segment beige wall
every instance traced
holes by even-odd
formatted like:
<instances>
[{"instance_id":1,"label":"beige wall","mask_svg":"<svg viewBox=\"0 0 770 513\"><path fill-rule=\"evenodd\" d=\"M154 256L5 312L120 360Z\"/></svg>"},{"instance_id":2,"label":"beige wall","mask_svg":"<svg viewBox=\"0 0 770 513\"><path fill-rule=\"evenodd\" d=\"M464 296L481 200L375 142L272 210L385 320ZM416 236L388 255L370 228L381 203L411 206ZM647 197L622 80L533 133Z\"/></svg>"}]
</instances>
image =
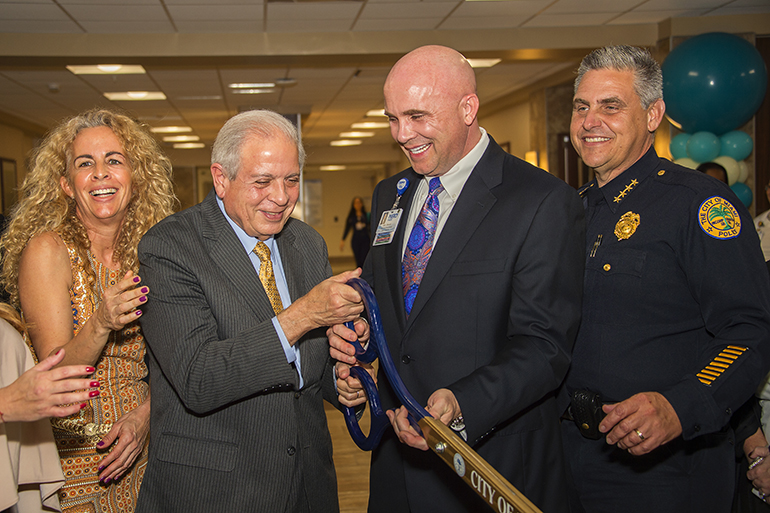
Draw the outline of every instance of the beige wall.
<instances>
[{"instance_id":1,"label":"beige wall","mask_svg":"<svg viewBox=\"0 0 770 513\"><path fill-rule=\"evenodd\" d=\"M17 181L20 185L27 171L26 164L31 151L38 140L37 138L19 129L4 124L0 124L0 158L16 161L17 167Z\"/></svg>"},{"instance_id":2,"label":"beige wall","mask_svg":"<svg viewBox=\"0 0 770 513\"><path fill-rule=\"evenodd\" d=\"M535 149L530 147L530 111L528 103L522 103L489 116L479 119L480 124L495 140L499 144L503 145L506 143L510 143L510 153L520 158L524 159L526 152Z\"/></svg>"},{"instance_id":3,"label":"beige wall","mask_svg":"<svg viewBox=\"0 0 770 513\"><path fill-rule=\"evenodd\" d=\"M373 188L377 181L378 168L374 167L368 169L347 171L309 171L304 173L304 181L321 181L322 203L321 223L312 225L323 237L327 244L330 257L343 256L352 256L352 250L350 244L351 234L348 234L342 252L339 247L345 224L345 220L349 211L353 197L358 196L363 198L367 211L370 211Z\"/></svg>"}]
</instances>

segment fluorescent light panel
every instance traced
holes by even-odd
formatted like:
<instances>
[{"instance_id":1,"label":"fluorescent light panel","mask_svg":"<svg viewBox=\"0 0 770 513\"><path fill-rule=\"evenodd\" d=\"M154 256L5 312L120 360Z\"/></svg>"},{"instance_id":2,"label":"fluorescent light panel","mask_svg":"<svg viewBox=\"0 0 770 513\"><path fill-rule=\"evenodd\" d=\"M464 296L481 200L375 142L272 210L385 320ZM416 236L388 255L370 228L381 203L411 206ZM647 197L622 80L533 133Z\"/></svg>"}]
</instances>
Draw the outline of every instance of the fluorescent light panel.
<instances>
[{"instance_id":1,"label":"fluorescent light panel","mask_svg":"<svg viewBox=\"0 0 770 513\"><path fill-rule=\"evenodd\" d=\"M384 113L384 109L374 109L376 110L371 110L367 111L366 116L367 117L386 117L386 114Z\"/></svg>"},{"instance_id":2,"label":"fluorescent light panel","mask_svg":"<svg viewBox=\"0 0 770 513\"><path fill-rule=\"evenodd\" d=\"M389 128L389 123L383 122L361 122L357 123L353 123L350 128L357 129L372 129L385 128Z\"/></svg>"},{"instance_id":3,"label":"fluorescent light panel","mask_svg":"<svg viewBox=\"0 0 770 513\"><path fill-rule=\"evenodd\" d=\"M161 127L153 127L149 130L154 133L182 133L191 132L192 128L188 126L165 126Z\"/></svg>"},{"instance_id":4,"label":"fluorescent light panel","mask_svg":"<svg viewBox=\"0 0 770 513\"><path fill-rule=\"evenodd\" d=\"M353 132L343 132L339 134L339 138L362 138L373 137L376 133L368 131L367 132L361 131L355 131Z\"/></svg>"},{"instance_id":5,"label":"fluorescent light panel","mask_svg":"<svg viewBox=\"0 0 770 513\"><path fill-rule=\"evenodd\" d=\"M144 68L140 65L101 64L99 65L69 65L65 67L74 74L78 75L85 74L99 75L110 74L145 74L146 72Z\"/></svg>"},{"instance_id":6,"label":"fluorescent light panel","mask_svg":"<svg viewBox=\"0 0 770 513\"><path fill-rule=\"evenodd\" d=\"M227 86L232 89L242 89L263 88L274 88L276 83L232 83Z\"/></svg>"},{"instance_id":7,"label":"fluorescent light panel","mask_svg":"<svg viewBox=\"0 0 770 513\"><path fill-rule=\"evenodd\" d=\"M196 135L181 135L177 136L169 136L163 137L163 142L190 142L199 141L200 137Z\"/></svg>"},{"instance_id":8,"label":"fluorescent light panel","mask_svg":"<svg viewBox=\"0 0 770 513\"><path fill-rule=\"evenodd\" d=\"M108 92L104 93L104 96L111 101L142 101L165 100L166 96L161 92L135 91L131 91L127 92Z\"/></svg>"},{"instance_id":9,"label":"fluorescent light panel","mask_svg":"<svg viewBox=\"0 0 770 513\"><path fill-rule=\"evenodd\" d=\"M341 140L337 140L331 141L330 145L333 146L353 146L362 144L362 141L360 139L356 140L345 139Z\"/></svg>"},{"instance_id":10,"label":"fluorescent light panel","mask_svg":"<svg viewBox=\"0 0 770 513\"><path fill-rule=\"evenodd\" d=\"M189 143L177 143L173 145L174 150L175 149L191 149L204 148L206 144L202 143L197 143L191 142Z\"/></svg>"},{"instance_id":11,"label":"fluorescent light panel","mask_svg":"<svg viewBox=\"0 0 770 513\"><path fill-rule=\"evenodd\" d=\"M274 93L276 89L233 89L232 92L234 94L259 94Z\"/></svg>"},{"instance_id":12,"label":"fluorescent light panel","mask_svg":"<svg viewBox=\"0 0 770 513\"><path fill-rule=\"evenodd\" d=\"M345 170L347 166L341 165L324 165L319 168L322 171L338 171Z\"/></svg>"}]
</instances>

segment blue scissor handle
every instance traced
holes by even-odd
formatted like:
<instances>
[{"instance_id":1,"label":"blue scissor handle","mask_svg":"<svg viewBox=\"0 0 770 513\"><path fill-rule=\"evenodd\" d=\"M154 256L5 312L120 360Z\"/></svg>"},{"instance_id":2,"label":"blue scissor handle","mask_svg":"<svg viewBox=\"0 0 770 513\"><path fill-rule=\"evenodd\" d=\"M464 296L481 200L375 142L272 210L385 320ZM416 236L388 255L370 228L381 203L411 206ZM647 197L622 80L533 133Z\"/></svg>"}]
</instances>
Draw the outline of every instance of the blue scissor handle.
<instances>
[{"instance_id":1,"label":"blue scissor handle","mask_svg":"<svg viewBox=\"0 0 770 513\"><path fill-rule=\"evenodd\" d=\"M419 430L416 421L430 415L411 395L406 388L398 373L389 351L381 322L379 309L375 295L366 281L360 278L353 278L346 283L360 293L369 321L370 332L369 345L365 350L358 341L350 343L355 347L357 360L369 364L379 357L380 365L398 398L410 413L410 422ZM389 422L382 408L374 381L365 370L353 366L350 373L361 381L371 409L371 423L369 437L364 436L359 426L354 408L345 407L343 411L348 429L356 445L363 450L371 450L376 447ZM353 322L348 322L346 326L353 330Z\"/></svg>"}]
</instances>

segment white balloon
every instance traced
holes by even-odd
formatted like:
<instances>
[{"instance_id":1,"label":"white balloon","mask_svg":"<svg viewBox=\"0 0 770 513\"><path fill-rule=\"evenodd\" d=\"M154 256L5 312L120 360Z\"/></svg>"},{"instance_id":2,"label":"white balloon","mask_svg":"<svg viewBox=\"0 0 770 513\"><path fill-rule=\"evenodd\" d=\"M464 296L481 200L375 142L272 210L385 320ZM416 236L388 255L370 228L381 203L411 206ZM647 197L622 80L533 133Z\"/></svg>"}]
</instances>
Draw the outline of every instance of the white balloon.
<instances>
[{"instance_id":1,"label":"white balloon","mask_svg":"<svg viewBox=\"0 0 770 513\"><path fill-rule=\"evenodd\" d=\"M739 170L739 174L738 181L742 183L745 183L748 177L749 173L749 167L745 160L738 161Z\"/></svg>"},{"instance_id":2,"label":"white balloon","mask_svg":"<svg viewBox=\"0 0 770 513\"><path fill-rule=\"evenodd\" d=\"M736 160L731 157L727 156L719 156L712 161L717 163L724 167L727 172L728 185L732 186L733 184L737 182L739 178L740 172L739 166Z\"/></svg>"},{"instance_id":3,"label":"white balloon","mask_svg":"<svg viewBox=\"0 0 770 513\"><path fill-rule=\"evenodd\" d=\"M696 170L699 164L699 163L688 157L683 158L677 159L673 161L674 163L690 169Z\"/></svg>"}]
</instances>

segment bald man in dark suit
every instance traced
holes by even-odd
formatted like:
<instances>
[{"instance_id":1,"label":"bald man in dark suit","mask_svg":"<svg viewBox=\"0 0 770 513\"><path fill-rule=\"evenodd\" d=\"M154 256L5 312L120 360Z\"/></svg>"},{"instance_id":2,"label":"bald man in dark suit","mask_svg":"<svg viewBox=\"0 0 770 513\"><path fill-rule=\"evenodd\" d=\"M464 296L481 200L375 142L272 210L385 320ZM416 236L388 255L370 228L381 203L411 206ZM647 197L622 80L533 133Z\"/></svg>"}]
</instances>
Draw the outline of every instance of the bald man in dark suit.
<instances>
[{"instance_id":1,"label":"bald man in dark suit","mask_svg":"<svg viewBox=\"0 0 770 513\"><path fill-rule=\"evenodd\" d=\"M362 273L376 294L391 355L407 388L433 416L463 432L472 447L536 505L546 512L567 511L566 498L558 491L566 487L557 410L554 395L566 373L580 317L584 240L583 208L576 191L562 181L505 152L479 125L474 72L464 57L450 48L429 45L410 52L393 67L384 86L385 106L393 136L408 157L412 167L378 184L373 195L372 219L381 219L383 212L404 208L391 242L372 247ZM428 450L425 440L414 431L386 379L381 374L378 384L384 408L399 408L389 414L393 427L372 455L369 512L477 512L487 507L437 456L414 449ZM343 326L335 326L330 334L334 357L348 363L355 363L350 346L341 340L357 337ZM417 287L409 276L414 273L413 254L425 255L421 240L433 238L432 250ZM338 381L341 402L357 406L355 383ZM438 213L435 234L423 237L429 232L422 213L430 203ZM366 334L361 323L357 323L357 332ZM339 378L347 378L346 369L341 368Z\"/></svg>"}]
</instances>

